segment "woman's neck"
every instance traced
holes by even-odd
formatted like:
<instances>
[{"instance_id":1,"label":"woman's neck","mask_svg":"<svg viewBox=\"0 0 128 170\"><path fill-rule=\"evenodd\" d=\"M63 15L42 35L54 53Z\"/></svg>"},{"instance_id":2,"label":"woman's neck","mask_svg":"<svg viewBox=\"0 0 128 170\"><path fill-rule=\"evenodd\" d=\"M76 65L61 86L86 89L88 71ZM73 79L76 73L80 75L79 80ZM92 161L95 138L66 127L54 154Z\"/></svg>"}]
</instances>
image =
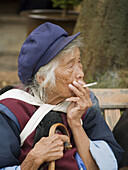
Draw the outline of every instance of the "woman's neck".
<instances>
[{"instance_id":1,"label":"woman's neck","mask_svg":"<svg viewBox=\"0 0 128 170\"><path fill-rule=\"evenodd\" d=\"M66 99L64 97L60 97L60 96L53 94L55 95L48 95L48 99L46 103L48 104L55 105L59 104L60 103Z\"/></svg>"}]
</instances>

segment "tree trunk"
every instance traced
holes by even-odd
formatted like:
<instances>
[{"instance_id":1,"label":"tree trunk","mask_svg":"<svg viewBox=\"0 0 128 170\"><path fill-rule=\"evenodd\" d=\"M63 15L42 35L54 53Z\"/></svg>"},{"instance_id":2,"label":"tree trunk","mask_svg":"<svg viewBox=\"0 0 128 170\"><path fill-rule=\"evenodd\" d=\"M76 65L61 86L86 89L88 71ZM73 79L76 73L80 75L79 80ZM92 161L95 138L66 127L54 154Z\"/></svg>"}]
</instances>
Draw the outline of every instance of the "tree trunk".
<instances>
[{"instance_id":1,"label":"tree trunk","mask_svg":"<svg viewBox=\"0 0 128 170\"><path fill-rule=\"evenodd\" d=\"M86 82L94 80L99 81L105 81L103 86L122 87L128 87L128 0L84 0L81 8L81 12L78 19L74 33L80 31L84 37L84 47L82 51L82 60L84 67L85 78ZM112 81L113 83L113 75L115 79L114 85L108 85ZM125 79L121 80L123 74Z\"/></svg>"}]
</instances>

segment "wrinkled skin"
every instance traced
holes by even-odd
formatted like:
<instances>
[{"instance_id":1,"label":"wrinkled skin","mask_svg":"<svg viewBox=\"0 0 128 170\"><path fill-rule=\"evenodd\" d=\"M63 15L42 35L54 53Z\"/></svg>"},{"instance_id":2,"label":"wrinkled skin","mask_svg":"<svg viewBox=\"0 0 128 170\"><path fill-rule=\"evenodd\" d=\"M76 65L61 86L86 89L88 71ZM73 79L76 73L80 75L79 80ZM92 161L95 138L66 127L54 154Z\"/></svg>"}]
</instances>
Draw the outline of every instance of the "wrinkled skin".
<instances>
[{"instance_id":1,"label":"wrinkled skin","mask_svg":"<svg viewBox=\"0 0 128 170\"><path fill-rule=\"evenodd\" d=\"M80 52L78 48L75 48L73 52L68 54L60 60L59 64L55 71L56 81L56 86L51 89L49 93L49 91L47 91L48 99L48 103L51 104L57 104L65 100L72 103L70 103L67 109L67 121L72 131L75 143L79 154L85 164L87 169L92 170L97 170L98 168L90 153L89 148L89 140L81 124L80 119L87 109L92 106L92 103L90 98L89 89L87 88L83 88L82 85L84 85L83 79L84 75L80 58ZM34 169L32 170L38 169L40 165L44 162L46 162L59 159L63 156L63 143L68 140L67 136L63 135L52 135L54 136L43 138L41 139L29 153L24 161L21 166L21 170L29 170ZM52 145L51 147L51 142L48 141L50 140L52 141ZM86 158L85 160L85 156L86 154Z\"/></svg>"},{"instance_id":2,"label":"wrinkled skin","mask_svg":"<svg viewBox=\"0 0 128 170\"><path fill-rule=\"evenodd\" d=\"M72 102L69 106L67 110L67 117L70 127L73 120L75 124L79 122L81 117L86 110L92 105L92 103L90 99L89 89L87 88L83 88L82 85L86 84L83 82L84 74L82 68L81 60L80 56L80 52L78 48L74 48L74 53L70 53L65 57L60 60L60 64L59 65L55 71L56 79L56 87L52 90L54 91L54 95L53 96L57 96L55 97L61 101L62 100L68 99L66 100ZM54 102L56 101L54 97Z\"/></svg>"},{"instance_id":3,"label":"wrinkled skin","mask_svg":"<svg viewBox=\"0 0 128 170\"><path fill-rule=\"evenodd\" d=\"M61 59L60 60L59 64L55 71L56 81L56 86L50 91L50 95L48 90L48 93L47 91L49 98L48 103L51 103L56 104L64 100L69 97L74 96L75 96L74 92L70 89L69 84L73 84L73 81L79 82L77 81L79 80L83 81L84 73L83 73L81 61L80 56L80 52L78 48L75 48L72 54L72 52L71 52L65 56Z\"/></svg>"}]
</instances>

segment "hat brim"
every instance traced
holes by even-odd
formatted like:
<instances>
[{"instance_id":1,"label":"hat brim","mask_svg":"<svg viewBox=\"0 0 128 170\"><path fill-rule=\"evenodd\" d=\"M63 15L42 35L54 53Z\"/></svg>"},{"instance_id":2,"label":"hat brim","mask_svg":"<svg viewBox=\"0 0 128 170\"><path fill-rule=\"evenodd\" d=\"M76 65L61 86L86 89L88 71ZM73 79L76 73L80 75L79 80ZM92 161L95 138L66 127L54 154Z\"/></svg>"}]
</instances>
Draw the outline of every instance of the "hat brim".
<instances>
[{"instance_id":1,"label":"hat brim","mask_svg":"<svg viewBox=\"0 0 128 170\"><path fill-rule=\"evenodd\" d=\"M59 52L63 49L72 41L78 36L82 33L79 32L71 36L66 36L68 37L63 36L56 41L49 49L45 54L45 56L41 58L40 62L38 64L34 70L33 75L35 75L35 74L38 70L40 68L50 62Z\"/></svg>"}]
</instances>

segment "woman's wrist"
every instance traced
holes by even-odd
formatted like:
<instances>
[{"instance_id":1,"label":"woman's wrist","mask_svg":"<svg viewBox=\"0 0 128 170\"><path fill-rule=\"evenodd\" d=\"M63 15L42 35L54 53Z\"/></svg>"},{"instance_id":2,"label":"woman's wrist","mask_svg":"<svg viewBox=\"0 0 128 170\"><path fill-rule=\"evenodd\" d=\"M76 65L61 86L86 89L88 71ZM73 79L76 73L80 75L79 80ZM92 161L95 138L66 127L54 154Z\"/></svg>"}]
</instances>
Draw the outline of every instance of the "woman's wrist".
<instances>
[{"instance_id":1,"label":"woman's wrist","mask_svg":"<svg viewBox=\"0 0 128 170\"><path fill-rule=\"evenodd\" d=\"M42 163L42 159L38 159L40 158L36 155L38 154L35 154L35 152L33 148L28 154L25 159L21 165L21 170L37 170L40 166Z\"/></svg>"},{"instance_id":2,"label":"woman's wrist","mask_svg":"<svg viewBox=\"0 0 128 170\"><path fill-rule=\"evenodd\" d=\"M71 129L74 130L72 129L76 129L80 127L81 127L81 123L80 119L78 120L74 120L68 119L68 123Z\"/></svg>"}]
</instances>

